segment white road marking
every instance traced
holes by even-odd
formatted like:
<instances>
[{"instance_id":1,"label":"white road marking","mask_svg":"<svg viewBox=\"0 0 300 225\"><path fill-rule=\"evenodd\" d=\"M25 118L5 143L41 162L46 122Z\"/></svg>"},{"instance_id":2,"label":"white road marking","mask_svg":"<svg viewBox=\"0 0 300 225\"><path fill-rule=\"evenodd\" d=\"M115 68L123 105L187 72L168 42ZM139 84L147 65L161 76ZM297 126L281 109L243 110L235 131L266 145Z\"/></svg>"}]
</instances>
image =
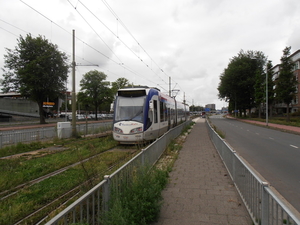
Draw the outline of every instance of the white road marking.
<instances>
[{"instance_id":1,"label":"white road marking","mask_svg":"<svg viewBox=\"0 0 300 225\"><path fill-rule=\"evenodd\" d=\"M291 147L299 149L297 148L299 147L292 145L290 145Z\"/></svg>"}]
</instances>

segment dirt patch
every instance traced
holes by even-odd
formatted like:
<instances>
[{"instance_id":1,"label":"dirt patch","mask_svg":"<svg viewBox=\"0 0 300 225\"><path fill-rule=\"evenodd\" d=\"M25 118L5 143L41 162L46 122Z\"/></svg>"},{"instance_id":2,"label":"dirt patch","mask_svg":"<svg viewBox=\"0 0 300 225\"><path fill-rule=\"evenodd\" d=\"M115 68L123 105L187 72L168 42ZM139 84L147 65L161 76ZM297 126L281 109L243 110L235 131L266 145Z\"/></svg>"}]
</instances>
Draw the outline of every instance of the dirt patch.
<instances>
[{"instance_id":1,"label":"dirt patch","mask_svg":"<svg viewBox=\"0 0 300 225\"><path fill-rule=\"evenodd\" d=\"M61 146L52 146L50 147L41 149L28 152L26 152L9 156L0 158L3 159L13 159L22 157L25 158L29 159L34 158L41 157L46 155L55 153L61 151L67 150L68 148Z\"/></svg>"}]
</instances>

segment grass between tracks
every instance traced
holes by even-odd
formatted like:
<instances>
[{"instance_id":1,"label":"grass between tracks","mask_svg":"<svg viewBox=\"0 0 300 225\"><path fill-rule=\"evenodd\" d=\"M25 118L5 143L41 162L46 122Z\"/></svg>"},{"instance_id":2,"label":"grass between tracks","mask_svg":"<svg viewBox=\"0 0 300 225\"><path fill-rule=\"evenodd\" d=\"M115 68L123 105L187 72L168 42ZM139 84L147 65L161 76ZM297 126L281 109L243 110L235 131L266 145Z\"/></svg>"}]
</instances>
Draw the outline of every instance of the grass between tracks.
<instances>
[{"instance_id":1,"label":"grass between tracks","mask_svg":"<svg viewBox=\"0 0 300 225\"><path fill-rule=\"evenodd\" d=\"M127 157L129 152L108 152L104 153L90 161L71 168L61 174L54 176L34 185L23 189L15 195L0 202L0 224L13 224L25 216L58 198L63 194L92 177L99 177L92 183L88 183L81 187L82 193L88 190L103 178L101 171L107 170L113 162ZM103 224L145 224L150 221L154 221L158 217L161 204L161 191L165 186L167 182L168 172L171 171L173 164L176 159L184 141L182 136L171 143L156 168L146 173L143 168L140 172L135 174L131 184L125 188L121 196L114 195L114 200L112 208L106 215L103 220ZM74 163L73 160L78 161L102 151L110 148L116 144L111 137L103 139L103 142L98 140L73 140L63 145L68 149L54 154L39 157L12 159L6 159L0 160L0 169L5 172L6 179L3 180L5 184L0 183L2 190L6 188L15 186L16 184L31 180L36 177L49 173L49 168L57 168ZM34 224L62 203L67 197L55 204L44 208L38 215L22 223L24 224ZM105 148L102 144L107 141ZM189 132L187 128L184 132Z\"/></svg>"},{"instance_id":2,"label":"grass between tracks","mask_svg":"<svg viewBox=\"0 0 300 225\"><path fill-rule=\"evenodd\" d=\"M104 172L116 162L127 157L131 153L124 151L120 152L106 152L86 162L71 168L62 173L47 179L39 183L24 188L16 194L0 201L0 224L13 224L27 215L42 207L58 198L65 193L92 178L95 178L94 182L87 182L80 190L84 192L92 187L97 182L103 178ZM27 158L5 159L0 160L0 165L1 173L0 182L1 190L8 190L17 185L41 176L65 166L69 165L116 146L117 144L110 136L109 138L81 140L72 140L63 146L67 148L64 151L40 157ZM39 219L46 215L56 207L52 205L46 208L35 218ZM27 221L23 224L34 224L37 220L31 218L30 221ZM56 205L62 204L63 200L59 200Z\"/></svg>"},{"instance_id":3,"label":"grass between tracks","mask_svg":"<svg viewBox=\"0 0 300 225\"><path fill-rule=\"evenodd\" d=\"M81 140L83 139L74 140L64 143L58 147L58 150L49 152L43 151L39 152L39 154L29 155L24 155L20 157L14 157L10 159L4 159L0 160L0 169L1 173L0 180L0 192L11 189L16 186L27 182L74 163L102 152L113 147L118 144L111 138L103 138L101 139L89 139ZM40 144L30 144L30 149L32 145L33 146L40 147ZM57 144L53 144L48 143L47 145L57 146ZM59 150L62 148L64 150ZM37 150L38 148L34 149Z\"/></svg>"}]
</instances>

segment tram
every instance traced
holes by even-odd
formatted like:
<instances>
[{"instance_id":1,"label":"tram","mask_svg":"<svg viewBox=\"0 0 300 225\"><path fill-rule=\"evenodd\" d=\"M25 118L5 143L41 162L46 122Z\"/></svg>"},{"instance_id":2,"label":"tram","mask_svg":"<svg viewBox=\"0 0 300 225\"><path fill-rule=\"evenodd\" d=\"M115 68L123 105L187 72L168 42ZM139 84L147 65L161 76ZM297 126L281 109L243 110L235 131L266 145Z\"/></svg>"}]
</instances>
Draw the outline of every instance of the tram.
<instances>
[{"instance_id":1,"label":"tram","mask_svg":"<svg viewBox=\"0 0 300 225\"><path fill-rule=\"evenodd\" d=\"M114 105L113 134L113 138L121 144L134 144L154 140L170 129L187 120L188 116L188 106L175 100L167 95L162 93L158 88L138 87L136 88L126 88L118 90Z\"/></svg>"}]
</instances>

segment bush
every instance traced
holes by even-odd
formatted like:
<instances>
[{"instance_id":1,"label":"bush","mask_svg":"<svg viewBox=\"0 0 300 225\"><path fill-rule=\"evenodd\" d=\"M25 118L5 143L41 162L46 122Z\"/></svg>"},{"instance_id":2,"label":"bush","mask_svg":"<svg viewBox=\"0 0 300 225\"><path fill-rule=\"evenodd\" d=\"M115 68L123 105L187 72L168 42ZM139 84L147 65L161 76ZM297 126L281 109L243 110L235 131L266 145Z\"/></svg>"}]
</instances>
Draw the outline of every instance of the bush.
<instances>
[{"instance_id":1,"label":"bush","mask_svg":"<svg viewBox=\"0 0 300 225\"><path fill-rule=\"evenodd\" d=\"M160 210L162 197L161 192L167 183L168 174L167 171L160 170L156 169L149 170L147 166L138 171L133 175L132 179L128 185L125 181L122 185L122 191L118 188L119 191L112 193L112 198L109 204L110 210L104 214L102 223L106 225L144 225L150 222L157 220Z\"/></svg>"}]
</instances>

